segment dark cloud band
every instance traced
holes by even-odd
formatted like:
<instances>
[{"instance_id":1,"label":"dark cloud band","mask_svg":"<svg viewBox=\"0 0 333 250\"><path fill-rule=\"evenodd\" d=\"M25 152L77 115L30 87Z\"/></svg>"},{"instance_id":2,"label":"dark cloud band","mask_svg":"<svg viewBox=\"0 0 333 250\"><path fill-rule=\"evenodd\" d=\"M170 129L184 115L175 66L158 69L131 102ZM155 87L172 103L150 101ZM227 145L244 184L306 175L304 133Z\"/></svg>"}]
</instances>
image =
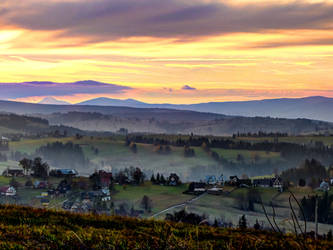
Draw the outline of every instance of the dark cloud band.
<instances>
[{"instance_id":1,"label":"dark cloud band","mask_svg":"<svg viewBox=\"0 0 333 250\"><path fill-rule=\"evenodd\" d=\"M49 1L39 2L28 0L24 1L4 0L4 4L1 12L0 23L19 26L31 30L55 30L62 31L61 36L82 36L90 39L105 40L137 36L168 37L197 37L236 32L259 32L265 30L294 29L331 29L333 21L333 4L311 4L297 1L285 4L256 4L235 6L220 2L214 2L171 0L104 0L65 2L66 1L55 2Z\"/></svg>"},{"instance_id":2,"label":"dark cloud band","mask_svg":"<svg viewBox=\"0 0 333 250\"><path fill-rule=\"evenodd\" d=\"M94 81L77 81L79 82L66 83L44 82L33 82L11 83L0 83L0 99L12 99L29 97L34 96L69 96L77 94L110 94L121 93L131 89L130 87L112 84L108 84Z\"/></svg>"}]
</instances>

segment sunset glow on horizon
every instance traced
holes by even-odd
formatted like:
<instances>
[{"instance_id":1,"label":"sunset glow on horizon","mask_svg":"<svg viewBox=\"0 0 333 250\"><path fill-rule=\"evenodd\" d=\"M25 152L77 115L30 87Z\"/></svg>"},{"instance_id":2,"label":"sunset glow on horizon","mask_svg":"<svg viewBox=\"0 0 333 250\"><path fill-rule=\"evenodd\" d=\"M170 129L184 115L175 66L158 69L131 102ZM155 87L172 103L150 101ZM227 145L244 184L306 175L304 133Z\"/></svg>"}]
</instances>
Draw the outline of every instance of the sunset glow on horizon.
<instances>
[{"instance_id":1,"label":"sunset glow on horizon","mask_svg":"<svg viewBox=\"0 0 333 250\"><path fill-rule=\"evenodd\" d=\"M0 4L0 99L37 102L47 96L74 103L98 97L107 97L121 99L131 98L150 103L194 103L214 101L232 101L310 96L317 95L333 97L333 1L295 1L205 0L186 1L180 0L98 0L94 1L82 0L53 0L45 2L34 0L2 0ZM73 82L90 80L111 85L90 87L88 83L73 86ZM53 82L49 85L25 84L32 81Z\"/></svg>"}]
</instances>

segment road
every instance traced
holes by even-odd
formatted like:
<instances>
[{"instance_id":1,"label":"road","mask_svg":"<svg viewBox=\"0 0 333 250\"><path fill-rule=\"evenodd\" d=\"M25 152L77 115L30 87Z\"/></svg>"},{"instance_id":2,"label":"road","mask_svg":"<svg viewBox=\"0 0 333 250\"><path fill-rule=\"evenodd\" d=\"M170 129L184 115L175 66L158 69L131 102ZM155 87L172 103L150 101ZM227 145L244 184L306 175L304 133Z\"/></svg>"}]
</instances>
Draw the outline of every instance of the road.
<instances>
[{"instance_id":1,"label":"road","mask_svg":"<svg viewBox=\"0 0 333 250\"><path fill-rule=\"evenodd\" d=\"M150 216L150 218L153 218L160 215L161 214L162 214L176 208L182 207L190 204L206 195L207 194L206 192L185 202L180 204L174 205L163 210Z\"/></svg>"}]
</instances>

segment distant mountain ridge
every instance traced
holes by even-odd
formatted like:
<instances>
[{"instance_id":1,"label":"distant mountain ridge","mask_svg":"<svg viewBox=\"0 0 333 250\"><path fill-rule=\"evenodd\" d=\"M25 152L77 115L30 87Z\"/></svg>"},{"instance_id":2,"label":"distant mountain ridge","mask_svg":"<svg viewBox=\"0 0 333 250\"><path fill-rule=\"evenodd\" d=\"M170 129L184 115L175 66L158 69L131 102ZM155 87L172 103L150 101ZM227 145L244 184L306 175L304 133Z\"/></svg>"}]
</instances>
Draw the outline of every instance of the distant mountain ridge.
<instances>
[{"instance_id":1,"label":"distant mountain ridge","mask_svg":"<svg viewBox=\"0 0 333 250\"><path fill-rule=\"evenodd\" d=\"M194 104L150 104L131 99L124 100L105 98L98 98L79 103L77 105L113 106L124 106L138 108L160 108L167 109L188 110L200 112L205 112L228 115L253 117L257 116L268 117L266 116L282 118L303 118L326 121L333 122L333 98L331 98L320 96L309 96L311 97L297 98L289 98L269 99L249 101L223 102L213 102Z\"/></svg>"},{"instance_id":2,"label":"distant mountain ridge","mask_svg":"<svg viewBox=\"0 0 333 250\"><path fill-rule=\"evenodd\" d=\"M40 102L39 100L38 104L44 104L59 105L69 105L71 104L65 101L57 100L56 98L50 97L47 97L43 98Z\"/></svg>"}]
</instances>

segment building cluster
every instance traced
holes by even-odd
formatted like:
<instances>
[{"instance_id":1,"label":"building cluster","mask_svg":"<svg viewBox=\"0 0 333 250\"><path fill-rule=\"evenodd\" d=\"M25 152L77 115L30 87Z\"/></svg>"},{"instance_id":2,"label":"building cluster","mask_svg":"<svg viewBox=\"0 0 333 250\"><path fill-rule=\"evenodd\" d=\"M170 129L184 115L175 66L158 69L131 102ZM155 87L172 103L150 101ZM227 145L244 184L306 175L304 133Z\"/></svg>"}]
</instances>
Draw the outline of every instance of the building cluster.
<instances>
[{"instance_id":1,"label":"building cluster","mask_svg":"<svg viewBox=\"0 0 333 250\"><path fill-rule=\"evenodd\" d=\"M225 185L230 186L237 188L262 187L267 188L275 188L282 192L283 188L281 177L277 176L271 178L251 179L247 178L241 179L236 176L230 176L228 180L224 180L223 175L217 178L216 176L210 175L211 176L206 176L205 181L195 182L190 183L189 188L183 193L190 194L199 195L206 192L209 194L218 195L223 194L223 188Z\"/></svg>"}]
</instances>

